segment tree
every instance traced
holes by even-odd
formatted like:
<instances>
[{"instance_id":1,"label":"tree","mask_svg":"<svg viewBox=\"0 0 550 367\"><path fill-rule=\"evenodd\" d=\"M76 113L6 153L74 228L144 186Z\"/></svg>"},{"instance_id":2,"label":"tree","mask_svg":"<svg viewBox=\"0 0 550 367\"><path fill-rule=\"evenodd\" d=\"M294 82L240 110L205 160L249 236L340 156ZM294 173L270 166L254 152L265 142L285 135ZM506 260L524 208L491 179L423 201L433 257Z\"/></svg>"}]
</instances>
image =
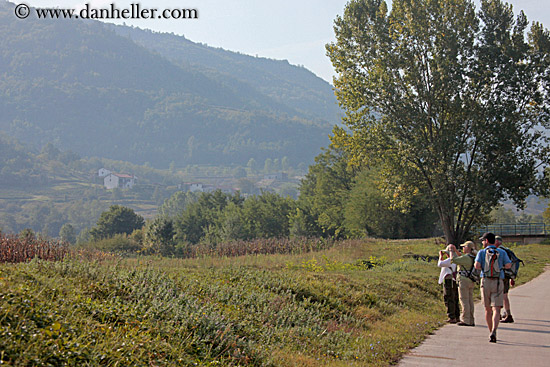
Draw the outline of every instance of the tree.
<instances>
[{"instance_id":1,"label":"tree","mask_svg":"<svg viewBox=\"0 0 550 367\"><path fill-rule=\"evenodd\" d=\"M167 198L159 209L159 215L164 217L171 218L175 217L183 212L187 207L191 203L197 201L197 194L190 192L178 191L169 198Z\"/></svg>"},{"instance_id":2,"label":"tree","mask_svg":"<svg viewBox=\"0 0 550 367\"><path fill-rule=\"evenodd\" d=\"M175 247L175 242L174 240L175 232L172 220L165 217L158 217L146 224L144 238L144 252L147 253L165 255L170 255L174 253Z\"/></svg>"},{"instance_id":3,"label":"tree","mask_svg":"<svg viewBox=\"0 0 550 367\"><path fill-rule=\"evenodd\" d=\"M264 166L264 173L268 174L272 172L273 172L273 160L271 158L267 158L265 161Z\"/></svg>"},{"instance_id":4,"label":"tree","mask_svg":"<svg viewBox=\"0 0 550 367\"><path fill-rule=\"evenodd\" d=\"M320 230L317 225L314 218L310 215L299 208L295 208L295 212L291 212L289 215L289 233L291 237L314 237L319 235Z\"/></svg>"},{"instance_id":5,"label":"tree","mask_svg":"<svg viewBox=\"0 0 550 367\"><path fill-rule=\"evenodd\" d=\"M247 164L247 166L251 174L256 174L258 170L258 165L255 159L254 158L250 158Z\"/></svg>"},{"instance_id":6,"label":"tree","mask_svg":"<svg viewBox=\"0 0 550 367\"><path fill-rule=\"evenodd\" d=\"M482 0L480 10L477 14L472 0L394 0L390 13L382 0L351 0L346 7L344 16L335 19L336 42L327 45L327 52L338 74L334 81L338 100L345 111L344 121L350 131L335 127L332 143L349 152L353 164L368 165L375 163L381 166L385 191L395 205L406 205L417 191L424 192L437 212L447 241L452 244L462 242L474 224L485 219L492 208L504 199L511 199L520 209L530 193L540 194L547 191L547 178L537 173L549 162L547 139L542 132L549 124L550 94L550 34L539 24L535 22L527 33L528 22L522 11L515 19L511 7L498 0Z\"/></svg>"},{"instance_id":7,"label":"tree","mask_svg":"<svg viewBox=\"0 0 550 367\"><path fill-rule=\"evenodd\" d=\"M234 178L238 179L247 177L247 173L245 169L242 167L238 167L234 169L233 170L233 174Z\"/></svg>"},{"instance_id":8,"label":"tree","mask_svg":"<svg viewBox=\"0 0 550 367\"><path fill-rule=\"evenodd\" d=\"M259 189L258 189L253 181L249 179L243 178L242 178L238 180L237 186L240 192L244 194L257 194L259 193Z\"/></svg>"},{"instance_id":9,"label":"tree","mask_svg":"<svg viewBox=\"0 0 550 367\"><path fill-rule=\"evenodd\" d=\"M160 185L156 185L152 195L151 198L151 200L155 202L157 205L161 205L164 203L165 197L165 190Z\"/></svg>"},{"instance_id":10,"label":"tree","mask_svg":"<svg viewBox=\"0 0 550 367\"><path fill-rule=\"evenodd\" d=\"M208 235L212 241L222 226L224 208L230 203L240 206L244 200L237 191L235 195L224 194L219 189L211 193L201 193L196 202L190 203L180 215L176 219L174 225L176 233L176 239L180 242L188 242L194 244L198 243L205 239Z\"/></svg>"},{"instance_id":11,"label":"tree","mask_svg":"<svg viewBox=\"0 0 550 367\"><path fill-rule=\"evenodd\" d=\"M288 237L289 233L289 217L291 213L295 211L295 205L293 200L289 198L284 198L274 193L268 192L263 192L262 194L249 197L245 200L242 206L242 211L241 222L245 228L243 232L246 233L247 239L256 238L273 238Z\"/></svg>"},{"instance_id":12,"label":"tree","mask_svg":"<svg viewBox=\"0 0 550 367\"><path fill-rule=\"evenodd\" d=\"M144 223L144 219L133 211L135 210L129 208L117 205L112 205L109 210L102 213L99 218L95 227L90 230L90 235L93 240L98 240L111 237L117 234L131 234L134 230L143 228Z\"/></svg>"},{"instance_id":13,"label":"tree","mask_svg":"<svg viewBox=\"0 0 550 367\"><path fill-rule=\"evenodd\" d=\"M490 222L493 223L514 224L518 221L517 220L516 216L512 209L507 209L505 208L501 205L494 207L490 214Z\"/></svg>"},{"instance_id":14,"label":"tree","mask_svg":"<svg viewBox=\"0 0 550 367\"><path fill-rule=\"evenodd\" d=\"M347 154L341 149L336 149L332 145L315 158L315 163L309 167L309 171L300 184L300 195L298 199L298 206L301 211L300 216L292 219L308 218L308 229L318 229L317 235L341 237L345 235L343 207L353 183L354 170L349 168ZM313 217L315 226L310 222Z\"/></svg>"},{"instance_id":15,"label":"tree","mask_svg":"<svg viewBox=\"0 0 550 367\"><path fill-rule=\"evenodd\" d=\"M314 217L319 231L318 235L341 237L345 235L344 220L344 215L343 210L349 191L352 187L355 173L348 165L349 160L347 154L341 149L336 149L331 146L325 150L315 158L315 164L309 167L309 171L301 183L300 190L300 194L298 198L298 206L306 217ZM315 227L309 225L310 229Z\"/></svg>"},{"instance_id":16,"label":"tree","mask_svg":"<svg viewBox=\"0 0 550 367\"><path fill-rule=\"evenodd\" d=\"M287 171L291 168L290 165L289 160L287 156L284 156L281 161L281 169L286 172Z\"/></svg>"},{"instance_id":17,"label":"tree","mask_svg":"<svg viewBox=\"0 0 550 367\"><path fill-rule=\"evenodd\" d=\"M426 199L419 194L411 198L411 206L405 211L392 207L389 199L382 194L379 185L379 175L377 169L365 169L355 177L353 186L348 195L343 209L345 218L344 223L347 230L354 234L386 238L425 238L433 235L437 218Z\"/></svg>"},{"instance_id":18,"label":"tree","mask_svg":"<svg viewBox=\"0 0 550 367\"><path fill-rule=\"evenodd\" d=\"M279 191L279 195L283 197L290 197L294 199L297 199L298 195L298 189L296 184L290 183L286 183L282 184Z\"/></svg>"},{"instance_id":19,"label":"tree","mask_svg":"<svg viewBox=\"0 0 550 367\"><path fill-rule=\"evenodd\" d=\"M223 241L227 241L243 239L247 238L247 235L245 231L245 226L243 220L242 207L232 202L230 202L224 210L222 216L222 220L220 232L220 237Z\"/></svg>"},{"instance_id":20,"label":"tree","mask_svg":"<svg viewBox=\"0 0 550 367\"><path fill-rule=\"evenodd\" d=\"M279 171L281 170L281 166L280 162L278 158L277 158L273 160L273 164L272 169L274 171Z\"/></svg>"},{"instance_id":21,"label":"tree","mask_svg":"<svg viewBox=\"0 0 550 367\"><path fill-rule=\"evenodd\" d=\"M65 223L61 228L59 232L59 236L61 240L67 242L71 244L75 244L76 242L76 232L74 228L71 224L67 223Z\"/></svg>"}]
</instances>

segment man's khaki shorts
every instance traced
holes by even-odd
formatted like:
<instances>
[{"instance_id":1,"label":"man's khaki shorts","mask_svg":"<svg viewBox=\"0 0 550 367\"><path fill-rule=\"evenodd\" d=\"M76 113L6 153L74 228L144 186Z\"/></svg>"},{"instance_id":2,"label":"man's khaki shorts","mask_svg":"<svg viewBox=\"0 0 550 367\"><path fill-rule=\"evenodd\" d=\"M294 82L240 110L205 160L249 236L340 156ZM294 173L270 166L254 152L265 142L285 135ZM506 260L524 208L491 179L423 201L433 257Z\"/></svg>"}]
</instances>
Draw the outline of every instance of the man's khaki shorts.
<instances>
[{"instance_id":1,"label":"man's khaki shorts","mask_svg":"<svg viewBox=\"0 0 550 367\"><path fill-rule=\"evenodd\" d=\"M504 287L503 280L498 278L481 278L481 292L483 299L485 307L503 307L503 295Z\"/></svg>"}]
</instances>

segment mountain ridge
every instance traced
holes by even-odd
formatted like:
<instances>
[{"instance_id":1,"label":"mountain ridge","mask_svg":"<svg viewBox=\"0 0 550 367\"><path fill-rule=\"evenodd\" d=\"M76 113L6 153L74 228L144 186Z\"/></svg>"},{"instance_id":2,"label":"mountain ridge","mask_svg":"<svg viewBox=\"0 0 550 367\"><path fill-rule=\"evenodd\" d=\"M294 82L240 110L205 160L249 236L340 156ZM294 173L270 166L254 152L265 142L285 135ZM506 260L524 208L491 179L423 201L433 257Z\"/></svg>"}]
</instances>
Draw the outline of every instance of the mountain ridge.
<instances>
[{"instance_id":1,"label":"mountain ridge","mask_svg":"<svg viewBox=\"0 0 550 367\"><path fill-rule=\"evenodd\" d=\"M151 32L97 22L69 19L28 19L21 21L13 15L13 4L0 0L0 31L4 36L0 41L0 130L28 145L41 147L51 143L64 150L71 150L83 156L96 156L142 164L148 162L157 167L166 167L173 162L178 166L193 164L244 164L253 157L258 163L268 158L288 157L292 164L310 163L322 147L328 145L328 135L338 115L337 110L323 107L336 104L330 85L305 69L290 65L286 62L257 58L219 49L206 48L182 37L162 34L156 36ZM189 49L186 40L193 48L215 56L194 61L183 57ZM147 42L165 46L157 50L147 47ZM173 56L165 51L180 43ZM278 69L268 72L265 65L276 65ZM226 66L224 70L214 68L216 62ZM272 77L283 69L285 77ZM312 87L307 88L308 80L312 80ZM226 64L221 63L225 58L231 60ZM304 76L297 79L293 72ZM291 79L301 80L293 85ZM141 38L140 43L130 38Z\"/></svg>"}]
</instances>

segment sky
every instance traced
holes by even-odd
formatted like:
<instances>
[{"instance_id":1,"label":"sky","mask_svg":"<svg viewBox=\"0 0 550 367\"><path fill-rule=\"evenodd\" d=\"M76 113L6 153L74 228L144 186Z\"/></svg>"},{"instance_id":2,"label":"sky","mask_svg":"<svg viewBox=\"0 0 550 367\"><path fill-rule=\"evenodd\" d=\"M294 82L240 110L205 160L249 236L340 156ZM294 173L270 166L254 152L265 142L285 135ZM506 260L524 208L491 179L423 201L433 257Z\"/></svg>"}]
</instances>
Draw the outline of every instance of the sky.
<instances>
[{"instance_id":1,"label":"sky","mask_svg":"<svg viewBox=\"0 0 550 367\"><path fill-rule=\"evenodd\" d=\"M199 19L125 20L126 24L154 30L182 35L192 41L243 53L249 55L289 61L293 65L302 65L327 81L332 82L334 71L325 51L325 44L334 41L333 23L336 16L343 14L347 0L175 0L132 0L8 0L17 4L22 3L37 7L82 8L88 2L92 8L102 8L114 3L118 9L128 8L131 3L139 3L142 8L173 9L197 9ZM550 0L507 0L513 5L514 13L524 10L529 20L542 22L546 28L550 28Z\"/></svg>"}]
</instances>

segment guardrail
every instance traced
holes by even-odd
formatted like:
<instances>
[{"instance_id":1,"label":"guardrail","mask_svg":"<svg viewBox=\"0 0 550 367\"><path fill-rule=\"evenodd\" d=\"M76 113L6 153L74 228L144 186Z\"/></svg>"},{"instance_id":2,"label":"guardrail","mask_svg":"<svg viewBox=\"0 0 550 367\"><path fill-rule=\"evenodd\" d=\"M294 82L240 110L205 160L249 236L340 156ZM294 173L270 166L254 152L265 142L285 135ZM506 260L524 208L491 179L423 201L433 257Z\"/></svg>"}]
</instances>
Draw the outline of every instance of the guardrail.
<instances>
[{"instance_id":1,"label":"guardrail","mask_svg":"<svg viewBox=\"0 0 550 367\"><path fill-rule=\"evenodd\" d=\"M550 226L548 226L544 223L523 223L521 224L494 224L483 226L476 227L475 231L480 235L486 232L491 232L497 235L504 236L520 236L539 235L543 235L550 234Z\"/></svg>"}]
</instances>

